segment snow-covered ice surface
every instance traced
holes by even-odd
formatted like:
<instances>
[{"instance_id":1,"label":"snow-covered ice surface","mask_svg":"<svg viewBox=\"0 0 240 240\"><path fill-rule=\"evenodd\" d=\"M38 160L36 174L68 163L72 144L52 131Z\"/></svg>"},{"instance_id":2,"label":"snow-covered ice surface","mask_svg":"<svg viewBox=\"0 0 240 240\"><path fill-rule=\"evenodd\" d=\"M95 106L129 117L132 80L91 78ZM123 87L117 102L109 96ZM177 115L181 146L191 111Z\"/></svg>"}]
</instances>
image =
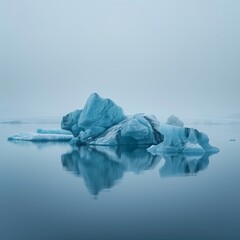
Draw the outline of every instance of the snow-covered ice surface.
<instances>
[{"instance_id":1,"label":"snow-covered ice surface","mask_svg":"<svg viewBox=\"0 0 240 240\"><path fill-rule=\"evenodd\" d=\"M61 125L63 129L71 131L75 138L72 139L71 144L80 146L83 145L104 145L108 146L112 145L145 145L149 146L148 151L155 155L168 152L169 153L177 153L201 155L207 152L216 152L219 150L213 147L209 144L209 140L206 134L200 132L192 128L178 127L183 125L182 121L172 115L168 121L172 125L160 123L156 117L142 114L138 114L126 116L120 107L115 104L112 100L102 98L97 94L91 94L82 110L76 110L63 117Z\"/></svg>"}]
</instances>

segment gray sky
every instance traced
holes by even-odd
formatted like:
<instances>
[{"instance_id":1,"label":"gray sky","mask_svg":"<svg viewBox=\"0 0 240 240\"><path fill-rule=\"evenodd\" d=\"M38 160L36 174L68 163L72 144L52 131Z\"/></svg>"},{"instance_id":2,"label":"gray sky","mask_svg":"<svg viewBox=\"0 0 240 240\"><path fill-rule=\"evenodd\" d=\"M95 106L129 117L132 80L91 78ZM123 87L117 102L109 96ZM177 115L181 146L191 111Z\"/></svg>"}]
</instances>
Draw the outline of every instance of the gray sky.
<instances>
[{"instance_id":1,"label":"gray sky","mask_svg":"<svg viewBox=\"0 0 240 240\"><path fill-rule=\"evenodd\" d=\"M97 92L103 96L112 98L116 103L122 106L126 113L134 113L138 112L153 113L159 116L173 113L181 117L186 116L215 116L232 114L240 111L240 0L155 0L135 0L84 0L0 0L0 114L15 113L62 115L77 108L81 108L90 93Z\"/></svg>"}]
</instances>

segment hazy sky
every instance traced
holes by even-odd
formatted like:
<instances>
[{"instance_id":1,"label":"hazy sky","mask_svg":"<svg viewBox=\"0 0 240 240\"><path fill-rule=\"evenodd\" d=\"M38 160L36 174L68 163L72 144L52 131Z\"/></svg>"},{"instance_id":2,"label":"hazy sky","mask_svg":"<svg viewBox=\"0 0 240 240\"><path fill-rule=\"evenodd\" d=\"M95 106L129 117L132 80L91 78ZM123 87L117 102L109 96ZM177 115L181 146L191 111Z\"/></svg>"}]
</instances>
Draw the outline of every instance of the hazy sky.
<instances>
[{"instance_id":1,"label":"hazy sky","mask_svg":"<svg viewBox=\"0 0 240 240\"><path fill-rule=\"evenodd\" d=\"M186 116L217 116L240 112L240 0L234 0L144 0L84 0L0 0L0 114L15 113L62 115L77 108L81 108L90 93L97 92L103 96L112 98L115 102L123 107L126 113L142 112L166 115L173 113L181 117Z\"/></svg>"}]
</instances>

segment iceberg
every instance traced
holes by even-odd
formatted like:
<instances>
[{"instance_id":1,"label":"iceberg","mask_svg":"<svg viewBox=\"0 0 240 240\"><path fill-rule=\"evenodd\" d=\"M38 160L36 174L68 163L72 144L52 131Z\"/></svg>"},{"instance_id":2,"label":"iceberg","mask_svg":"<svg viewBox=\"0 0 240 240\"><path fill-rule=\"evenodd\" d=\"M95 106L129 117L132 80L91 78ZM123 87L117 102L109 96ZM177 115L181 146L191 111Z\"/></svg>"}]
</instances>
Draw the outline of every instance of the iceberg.
<instances>
[{"instance_id":1,"label":"iceberg","mask_svg":"<svg viewBox=\"0 0 240 240\"><path fill-rule=\"evenodd\" d=\"M164 140L157 145L153 145L147 149L150 152L155 155L163 153L182 153L186 155L201 155L205 153L215 153L219 151L219 149L210 145L208 136L204 133L202 133L195 129L191 128L186 128L173 126L166 124L159 124L159 130L164 136Z\"/></svg>"},{"instance_id":2,"label":"iceberg","mask_svg":"<svg viewBox=\"0 0 240 240\"><path fill-rule=\"evenodd\" d=\"M161 123L154 115L146 115L142 113L131 115L125 115L122 109L110 99L100 97L96 92L89 96L83 109L78 109L69 113L62 118L61 129L38 129L36 133L19 133L9 137L8 140L37 141L69 141L71 145L76 146L90 145L115 146L144 146L147 151L154 155L160 155L163 153L175 153L187 155L201 155L207 153L214 153L220 151L210 145L208 136L204 133L192 128L183 127L183 122L173 115L168 118L167 124Z\"/></svg>"},{"instance_id":3,"label":"iceberg","mask_svg":"<svg viewBox=\"0 0 240 240\"><path fill-rule=\"evenodd\" d=\"M195 154L196 155L200 155L209 152L218 152L217 148L211 146L207 135L198 131L196 129L183 127L183 122L173 115L169 117L168 124L160 123L156 117L152 115L139 114L131 115L125 115L122 109L111 100L102 98L96 93L92 93L88 99L83 109L76 110L63 117L61 124L62 129L71 131L74 137L70 143L77 146L88 145L103 145L108 146L131 145L139 146L144 145L149 146L148 151L154 155L165 153L181 153L187 155Z\"/></svg>"},{"instance_id":4,"label":"iceberg","mask_svg":"<svg viewBox=\"0 0 240 240\"><path fill-rule=\"evenodd\" d=\"M126 116L121 108L115 104L112 100L102 98L97 94L91 94L82 110L76 110L63 117L61 125L62 129L68 130L72 132L75 138L71 141L72 145L130 145L151 145L160 143L163 139L162 134L156 130L155 126L158 125L158 120L153 116L147 116L143 114L138 114Z\"/></svg>"}]
</instances>

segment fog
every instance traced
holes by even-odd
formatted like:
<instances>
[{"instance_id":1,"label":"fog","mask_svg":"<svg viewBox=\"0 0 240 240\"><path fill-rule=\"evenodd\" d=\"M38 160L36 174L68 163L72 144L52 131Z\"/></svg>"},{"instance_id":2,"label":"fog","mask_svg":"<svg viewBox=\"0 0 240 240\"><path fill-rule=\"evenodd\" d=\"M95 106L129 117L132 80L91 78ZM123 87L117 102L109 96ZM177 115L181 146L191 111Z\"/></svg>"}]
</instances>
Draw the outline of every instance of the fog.
<instances>
[{"instance_id":1,"label":"fog","mask_svg":"<svg viewBox=\"0 0 240 240\"><path fill-rule=\"evenodd\" d=\"M75 0L0 0L0 114L14 113L52 115L62 115L77 108L81 108L90 93L97 92L102 96L111 98L124 109L126 113L144 112L167 116L173 113L181 117L188 116L227 116L239 112L240 96L239 92L240 88L240 0L232 0L173 0L159 1L147 0L143 1L137 0L89 0L85 1Z\"/></svg>"}]
</instances>

